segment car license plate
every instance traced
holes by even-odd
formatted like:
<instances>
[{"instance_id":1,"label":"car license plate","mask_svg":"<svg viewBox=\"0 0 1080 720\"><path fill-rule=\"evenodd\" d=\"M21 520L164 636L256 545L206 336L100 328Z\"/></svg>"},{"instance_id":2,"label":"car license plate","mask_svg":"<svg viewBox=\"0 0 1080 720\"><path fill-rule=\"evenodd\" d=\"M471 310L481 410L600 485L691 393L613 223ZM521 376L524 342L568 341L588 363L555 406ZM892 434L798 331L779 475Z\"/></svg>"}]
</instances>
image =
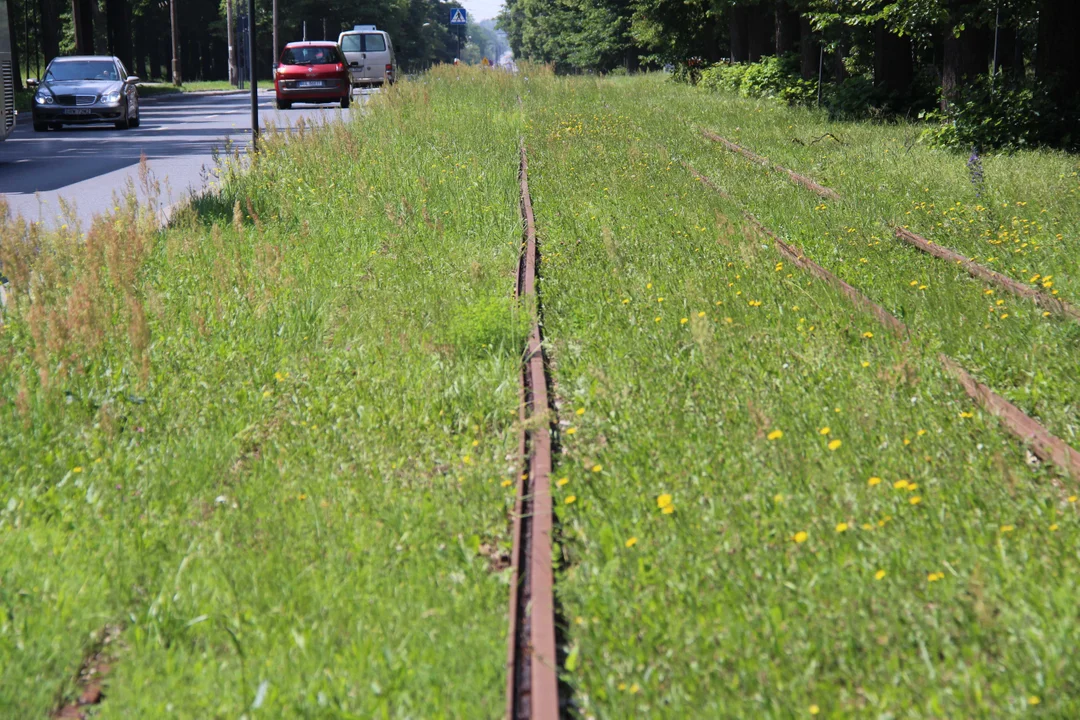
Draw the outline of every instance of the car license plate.
<instances>
[{"instance_id":1,"label":"car license plate","mask_svg":"<svg viewBox=\"0 0 1080 720\"><path fill-rule=\"evenodd\" d=\"M80 108L76 109L65 109L64 112L65 115L88 115L92 112L90 109Z\"/></svg>"},{"instance_id":2,"label":"car license plate","mask_svg":"<svg viewBox=\"0 0 1080 720\"><path fill-rule=\"evenodd\" d=\"M298 82L298 87L304 88L311 87L323 87L323 81L319 80L302 80Z\"/></svg>"}]
</instances>

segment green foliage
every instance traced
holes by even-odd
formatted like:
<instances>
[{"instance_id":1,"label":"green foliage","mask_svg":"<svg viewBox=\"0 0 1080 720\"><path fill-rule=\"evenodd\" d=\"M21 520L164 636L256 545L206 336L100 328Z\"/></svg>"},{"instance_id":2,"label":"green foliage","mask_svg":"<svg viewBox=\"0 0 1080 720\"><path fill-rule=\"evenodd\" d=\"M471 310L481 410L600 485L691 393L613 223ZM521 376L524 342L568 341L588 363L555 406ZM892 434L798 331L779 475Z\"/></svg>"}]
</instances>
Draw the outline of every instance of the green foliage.
<instances>
[{"instance_id":1,"label":"green foliage","mask_svg":"<svg viewBox=\"0 0 1080 720\"><path fill-rule=\"evenodd\" d=\"M1042 84L1002 77L994 83L989 76L982 76L960 88L958 97L948 104L947 109L923 113L923 118L935 124L922 134L933 145L966 151L972 148L1013 150L1044 145L1076 146L1078 138L1074 133L1075 109L1057 107L1050 95L1047 87Z\"/></svg>"},{"instance_id":2,"label":"green foliage","mask_svg":"<svg viewBox=\"0 0 1080 720\"><path fill-rule=\"evenodd\" d=\"M528 330L528 314L522 313L515 300L504 295L460 304L453 308L447 327L449 341L458 355L471 356L495 354L504 354L516 355L523 346Z\"/></svg>"},{"instance_id":3,"label":"green foliage","mask_svg":"<svg viewBox=\"0 0 1080 720\"><path fill-rule=\"evenodd\" d=\"M768 57L757 63L743 64L716 64L702 72L700 84L703 89L732 91L749 98L777 98L792 104L809 104L815 98L816 83L802 79L798 73L797 60L793 55L784 58Z\"/></svg>"}]
</instances>

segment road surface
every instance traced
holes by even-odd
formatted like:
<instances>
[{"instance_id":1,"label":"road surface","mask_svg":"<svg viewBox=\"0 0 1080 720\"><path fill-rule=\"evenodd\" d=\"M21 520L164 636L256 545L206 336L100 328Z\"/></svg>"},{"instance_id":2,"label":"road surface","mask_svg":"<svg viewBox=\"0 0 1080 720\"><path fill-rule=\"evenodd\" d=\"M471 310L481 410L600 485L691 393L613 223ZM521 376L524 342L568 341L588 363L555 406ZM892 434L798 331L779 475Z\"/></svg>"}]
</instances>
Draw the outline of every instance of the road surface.
<instances>
[{"instance_id":1,"label":"road surface","mask_svg":"<svg viewBox=\"0 0 1080 720\"><path fill-rule=\"evenodd\" d=\"M246 146L250 139L250 94L225 95L183 94L142 98L140 128L119 131L110 126L67 126L63 131L33 132L29 112L20 113L16 129L6 142L0 143L0 194L4 195L13 213L54 228L71 221L61 213L60 199L73 204L75 220L84 231L94 215L111 208L130 179L138 186L139 156L144 153L162 191L161 206L167 209L205 187L212 178L214 149L222 150L228 138L235 145ZM279 127L295 124L299 118L319 122L338 120L359 109L367 95L355 96L351 110L342 110L335 106L297 106L287 111L274 110L272 90L259 93L260 126L269 120Z\"/></svg>"}]
</instances>

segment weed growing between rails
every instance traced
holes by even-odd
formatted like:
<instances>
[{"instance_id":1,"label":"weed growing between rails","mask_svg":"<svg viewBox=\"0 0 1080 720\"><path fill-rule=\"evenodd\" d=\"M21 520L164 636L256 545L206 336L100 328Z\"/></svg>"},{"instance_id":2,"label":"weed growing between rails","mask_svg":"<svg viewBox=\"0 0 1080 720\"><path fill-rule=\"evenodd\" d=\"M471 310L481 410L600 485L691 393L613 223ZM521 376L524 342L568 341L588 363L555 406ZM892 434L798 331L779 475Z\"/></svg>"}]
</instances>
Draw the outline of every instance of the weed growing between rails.
<instances>
[{"instance_id":1,"label":"weed growing between rails","mask_svg":"<svg viewBox=\"0 0 1080 720\"><path fill-rule=\"evenodd\" d=\"M519 239L516 164L522 125L515 78L441 69L415 83L402 83L360 121L267 140L254 166L177 216L168 230L152 236L133 278L146 317L146 365L135 352L126 324L72 350L48 345L49 387L41 385L26 297L13 304L0 339L0 465L12 469L0 478L0 579L11 596L0 641L0 715L43 718L69 690L92 637L106 622L123 625L123 643L107 680L101 717L217 716L260 712L283 717L324 714L499 717L503 712L507 577L497 558L509 550L507 523L516 426L518 353L527 325L508 292ZM50 289L60 319L81 275L67 269ZM122 318L127 308L110 274L102 277Z\"/></svg>"},{"instance_id":2,"label":"weed growing between rails","mask_svg":"<svg viewBox=\"0 0 1080 720\"><path fill-rule=\"evenodd\" d=\"M1076 635L1062 626L1077 587L1076 505L1061 497L1045 470L1028 467L1023 451L942 372L929 348L904 346L834 292L792 268L786 258L716 210L738 217L656 147L671 138L652 124L631 131L633 115L606 83L571 80L535 84L527 103L537 145L530 155L539 223L545 230L545 312L547 336L560 360L556 373L566 413L556 493L568 561L556 584L571 623L567 672L584 715L649 717L839 715L906 711L920 717L959 714L1020 715L1033 706L1068 716L1076 709L1067 684L1076 671L1070 648Z\"/></svg>"}]
</instances>

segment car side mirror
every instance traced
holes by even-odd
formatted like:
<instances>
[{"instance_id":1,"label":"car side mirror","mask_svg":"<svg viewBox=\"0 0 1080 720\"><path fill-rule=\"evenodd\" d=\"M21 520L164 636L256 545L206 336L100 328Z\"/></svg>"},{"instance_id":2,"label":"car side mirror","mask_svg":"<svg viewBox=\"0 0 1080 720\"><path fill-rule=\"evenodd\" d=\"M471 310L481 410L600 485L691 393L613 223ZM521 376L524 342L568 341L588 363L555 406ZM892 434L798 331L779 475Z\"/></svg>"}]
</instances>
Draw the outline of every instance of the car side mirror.
<instances>
[{"instance_id":1,"label":"car side mirror","mask_svg":"<svg viewBox=\"0 0 1080 720\"><path fill-rule=\"evenodd\" d=\"M26 86L29 88L35 88L39 85L39 81L35 78L28 78L26 81Z\"/></svg>"},{"instance_id":2,"label":"car side mirror","mask_svg":"<svg viewBox=\"0 0 1080 720\"><path fill-rule=\"evenodd\" d=\"M142 81L138 76L131 75L126 78L126 82L130 84L136 84Z\"/></svg>"},{"instance_id":3,"label":"car side mirror","mask_svg":"<svg viewBox=\"0 0 1080 720\"><path fill-rule=\"evenodd\" d=\"M277 62L276 61L273 65L273 69L275 70L279 69L279 68L281 64Z\"/></svg>"}]
</instances>

